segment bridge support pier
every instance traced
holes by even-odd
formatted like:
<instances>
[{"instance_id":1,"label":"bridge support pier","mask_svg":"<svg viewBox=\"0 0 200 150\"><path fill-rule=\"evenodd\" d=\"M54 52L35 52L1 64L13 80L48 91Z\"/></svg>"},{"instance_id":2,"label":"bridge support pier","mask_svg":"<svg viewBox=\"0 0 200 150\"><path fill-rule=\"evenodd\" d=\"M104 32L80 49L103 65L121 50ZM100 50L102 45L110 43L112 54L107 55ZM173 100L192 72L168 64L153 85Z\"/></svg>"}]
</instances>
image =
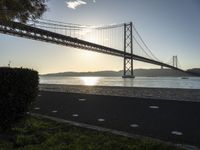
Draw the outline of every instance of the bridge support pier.
<instances>
[{"instance_id":1,"label":"bridge support pier","mask_svg":"<svg viewBox=\"0 0 200 150\"><path fill-rule=\"evenodd\" d=\"M132 22L128 23L130 24L124 24L124 51L125 53L129 52L129 53L133 54L133 44L132 29L133 29L132 26ZM133 57L131 57L131 58L124 55L124 73L122 77L123 78L135 78L133 71Z\"/></svg>"}]
</instances>

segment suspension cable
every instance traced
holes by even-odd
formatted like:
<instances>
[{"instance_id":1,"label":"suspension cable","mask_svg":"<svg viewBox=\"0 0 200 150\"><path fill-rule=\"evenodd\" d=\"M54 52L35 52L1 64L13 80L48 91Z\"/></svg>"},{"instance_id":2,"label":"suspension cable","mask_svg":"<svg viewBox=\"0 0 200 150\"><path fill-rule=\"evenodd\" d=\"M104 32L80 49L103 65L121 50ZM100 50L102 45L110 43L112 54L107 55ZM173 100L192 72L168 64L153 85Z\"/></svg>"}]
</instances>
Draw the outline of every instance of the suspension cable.
<instances>
[{"instance_id":1,"label":"suspension cable","mask_svg":"<svg viewBox=\"0 0 200 150\"><path fill-rule=\"evenodd\" d=\"M152 52L148 46L146 44L137 30L133 24L133 28L140 39L141 41L147 49L156 60L160 61Z\"/></svg>"},{"instance_id":2,"label":"suspension cable","mask_svg":"<svg viewBox=\"0 0 200 150\"><path fill-rule=\"evenodd\" d=\"M138 45L146 55L150 58L152 57L144 50L144 49L140 44L135 37L134 35L133 38Z\"/></svg>"}]
</instances>

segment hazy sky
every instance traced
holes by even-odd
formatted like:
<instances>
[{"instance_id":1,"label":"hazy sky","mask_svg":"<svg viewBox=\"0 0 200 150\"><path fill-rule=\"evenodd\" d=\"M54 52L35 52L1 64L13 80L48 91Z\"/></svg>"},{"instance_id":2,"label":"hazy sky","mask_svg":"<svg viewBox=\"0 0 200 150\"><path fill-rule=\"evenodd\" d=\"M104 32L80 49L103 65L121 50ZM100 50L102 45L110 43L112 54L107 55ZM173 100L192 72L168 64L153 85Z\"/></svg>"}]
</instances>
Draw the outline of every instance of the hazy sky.
<instances>
[{"instance_id":1,"label":"hazy sky","mask_svg":"<svg viewBox=\"0 0 200 150\"><path fill-rule=\"evenodd\" d=\"M48 10L43 16L43 18L72 23L96 25L120 23L132 21L140 33L144 40L158 58L165 62L169 60L173 55L177 55L182 67L185 69L197 67L200 67L200 62L199 58L200 54L200 0L49 0L47 4L48 6ZM43 42L36 41L0 34L0 66L6 66L10 60L12 61L11 66L16 67L27 67L35 69L42 73L69 71L85 71L108 70L119 70L123 69L123 62L122 58L76 49ZM135 68L151 68L156 66L135 62Z\"/></svg>"}]
</instances>

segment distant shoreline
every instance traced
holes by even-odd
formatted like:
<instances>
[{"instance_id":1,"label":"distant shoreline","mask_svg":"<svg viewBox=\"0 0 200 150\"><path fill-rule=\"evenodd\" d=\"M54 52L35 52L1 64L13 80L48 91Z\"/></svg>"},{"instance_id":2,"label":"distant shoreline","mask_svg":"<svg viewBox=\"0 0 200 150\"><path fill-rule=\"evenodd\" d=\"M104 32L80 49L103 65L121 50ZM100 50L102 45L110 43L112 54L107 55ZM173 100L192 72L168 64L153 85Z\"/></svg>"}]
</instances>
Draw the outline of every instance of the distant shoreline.
<instances>
[{"instance_id":1,"label":"distant shoreline","mask_svg":"<svg viewBox=\"0 0 200 150\"><path fill-rule=\"evenodd\" d=\"M180 77L191 76L189 74L174 70L170 69L135 69L134 71L134 75L140 77ZM113 77L121 77L123 74L123 70L119 70L121 71L104 71L86 72L63 72L57 73L43 74L39 76L49 76L47 77L56 76L67 76L71 77L90 76Z\"/></svg>"}]
</instances>

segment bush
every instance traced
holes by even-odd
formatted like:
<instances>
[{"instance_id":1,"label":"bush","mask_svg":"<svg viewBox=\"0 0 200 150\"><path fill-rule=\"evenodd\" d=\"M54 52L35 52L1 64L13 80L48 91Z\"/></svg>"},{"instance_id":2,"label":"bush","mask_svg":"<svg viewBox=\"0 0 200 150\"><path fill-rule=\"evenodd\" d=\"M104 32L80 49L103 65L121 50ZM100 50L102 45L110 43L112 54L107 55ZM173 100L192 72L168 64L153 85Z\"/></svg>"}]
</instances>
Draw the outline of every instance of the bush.
<instances>
[{"instance_id":1,"label":"bush","mask_svg":"<svg viewBox=\"0 0 200 150\"><path fill-rule=\"evenodd\" d=\"M16 68L6 68L2 67L4 68L0 68L0 129L2 130L9 129L12 125L13 124L17 122L24 117L26 113L29 109L30 108L30 104L34 101L38 93L38 81L39 83L38 76L38 72L33 70L28 69Z\"/></svg>"}]
</instances>

